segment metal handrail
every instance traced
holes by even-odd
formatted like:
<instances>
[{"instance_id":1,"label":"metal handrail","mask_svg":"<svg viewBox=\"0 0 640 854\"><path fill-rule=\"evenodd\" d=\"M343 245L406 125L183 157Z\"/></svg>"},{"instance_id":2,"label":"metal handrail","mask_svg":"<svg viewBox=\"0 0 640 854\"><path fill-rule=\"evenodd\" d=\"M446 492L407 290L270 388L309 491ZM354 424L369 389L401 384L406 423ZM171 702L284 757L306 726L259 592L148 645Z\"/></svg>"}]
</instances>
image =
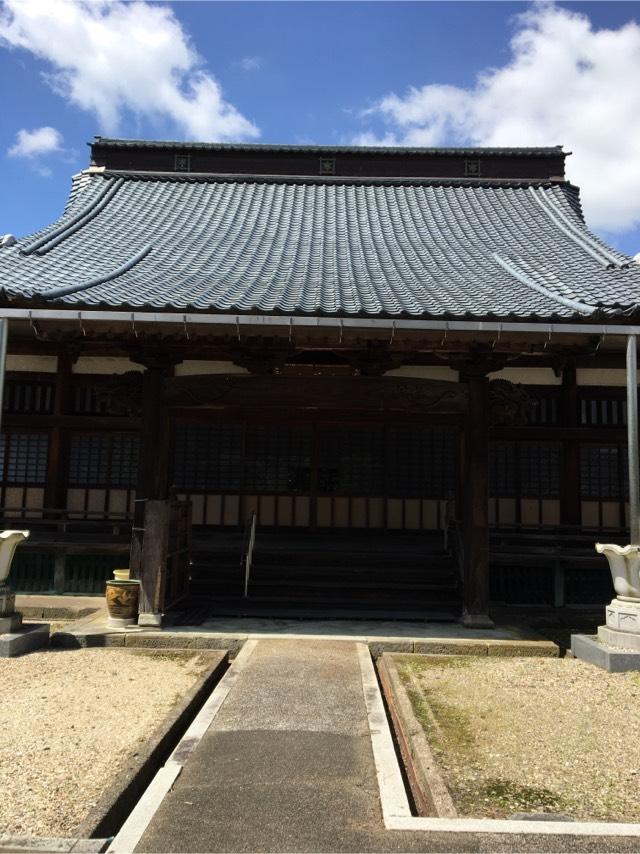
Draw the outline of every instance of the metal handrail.
<instances>
[{"instance_id":1,"label":"metal handrail","mask_svg":"<svg viewBox=\"0 0 640 854\"><path fill-rule=\"evenodd\" d=\"M248 599L248 592L251 568L255 543L255 539L257 516L255 509L247 521L245 528L245 534L243 551L241 559L241 566L244 566L245 577L244 582L244 597Z\"/></svg>"}]
</instances>

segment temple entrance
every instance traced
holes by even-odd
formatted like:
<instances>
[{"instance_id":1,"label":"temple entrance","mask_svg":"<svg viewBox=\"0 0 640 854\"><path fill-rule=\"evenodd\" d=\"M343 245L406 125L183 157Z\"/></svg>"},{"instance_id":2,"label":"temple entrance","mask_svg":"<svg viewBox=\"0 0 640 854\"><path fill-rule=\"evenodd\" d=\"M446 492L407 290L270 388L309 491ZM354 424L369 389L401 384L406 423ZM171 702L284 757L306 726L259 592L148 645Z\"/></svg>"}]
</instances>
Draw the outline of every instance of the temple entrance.
<instances>
[{"instance_id":1,"label":"temple entrance","mask_svg":"<svg viewBox=\"0 0 640 854\"><path fill-rule=\"evenodd\" d=\"M235 416L176 421L174 433L174 478L178 496L191 501L193 525L192 601L203 613L222 614L373 616L452 618L458 612L459 582L456 562L444 539L448 514L452 514L457 470L457 430L442 426L387 418L372 421L335 421L315 414L288 423L282 420L259 423ZM247 545L251 538L250 523L256 513L250 559L247 565Z\"/></svg>"}]
</instances>

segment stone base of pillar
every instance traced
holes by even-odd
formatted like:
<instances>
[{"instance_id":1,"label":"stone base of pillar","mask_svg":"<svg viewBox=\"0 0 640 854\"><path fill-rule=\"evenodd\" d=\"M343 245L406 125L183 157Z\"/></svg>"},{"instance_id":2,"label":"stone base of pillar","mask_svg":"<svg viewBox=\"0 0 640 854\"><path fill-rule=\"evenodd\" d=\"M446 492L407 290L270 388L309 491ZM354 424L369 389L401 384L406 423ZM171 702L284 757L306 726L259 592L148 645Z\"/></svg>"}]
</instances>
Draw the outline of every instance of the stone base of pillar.
<instances>
[{"instance_id":1,"label":"stone base of pillar","mask_svg":"<svg viewBox=\"0 0 640 854\"><path fill-rule=\"evenodd\" d=\"M107 622L107 626L110 628L127 628L125 627L136 625L136 621L135 617L126 618L108 617Z\"/></svg>"},{"instance_id":2,"label":"stone base of pillar","mask_svg":"<svg viewBox=\"0 0 640 854\"><path fill-rule=\"evenodd\" d=\"M480 629L492 629L496 626L491 618L486 614L475 614L465 613L461 618L461 623L465 628Z\"/></svg>"},{"instance_id":3,"label":"stone base of pillar","mask_svg":"<svg viewBox=\"0 0 640 854\"><path fill-rule=\"evenodd\" d=\"M138 626L149 628L161 628L163 615L160 613L147 612L143 613L140 613L138 617Z\"/></svg>"}]
</instances>

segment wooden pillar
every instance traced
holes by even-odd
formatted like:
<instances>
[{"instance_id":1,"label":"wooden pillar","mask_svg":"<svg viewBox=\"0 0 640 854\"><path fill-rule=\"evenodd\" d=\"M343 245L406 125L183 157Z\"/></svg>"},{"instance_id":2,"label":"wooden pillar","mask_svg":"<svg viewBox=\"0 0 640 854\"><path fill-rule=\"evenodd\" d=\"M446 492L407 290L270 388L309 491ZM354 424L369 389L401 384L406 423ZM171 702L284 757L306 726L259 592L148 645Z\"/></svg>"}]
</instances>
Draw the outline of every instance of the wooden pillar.
<instances>
[{"instance_id":1,"label":"wooden pillar","mask_svg":"<svg viewBox=\"0 0 640 854\"><path fill-rule=\"evenodd\" d=\"M136 499L163 499L168 496L170 476L169 443L170 436L168 411L165 400L165 380L174 363L163 359L149 359L143 362L143 355L137 360L147 366L142 376L141 421L140 449L136 492Z\"/></svg>"},{"instance_id":2,"label":"wooden pillar","mask_svg":"<svg viewBox=\"0 0 640 854\"><path fill-rule=\"evenodd\" d=\"M65 509L67 505L67 496L69 460L70 436L68 429L61 424L63 418L70 413L71 397L72 359L67 351L61 351L58 356L53 408L54 425L50 431L46 482L44 496L44 507L54 509Z\"/></svg>"},{"instance_id":3,"label":"wooden pillar","mask_svg":"<svg viewBox=\"0 0 640 854\"><path fill-rule=\"evenodd\" d=\"M493 623L489 616L490 579L489 570L489 379L482 366L467 365L460 379L468 384L468 409L464 444L464 489L462 497L464 552L463 577L463 625L470 627L492 627Z\"/></svg>"},{"instance_id":4,"label":"wooden pillar","mask_svg":"<svg viewBox=\"0 0 640 854\"><path fill-rule=\"evenodd\" d=\"M171 508L169 500L149 500L144 503L144 531L139 566L136 576L140 582L140 592L138 626L159 627L162 623L162 609L164 598L164 588L166 583L168 546L170 533L170 520Z\"/></svg>"},{"instance_id":5,"label":"wooden pillar","mask_svg":"<svg viewBox=\"0 0 640 854\"><path fill-rule=\"evenodd\" d=\"M581 525L580 477L580 450L579 443L575 438L563 440L560 487L560 519L562 525ZM571 360L563 365L561 394L560 421L562 427L571 431L578 426L578 400L575 361Z\"/></svg>"},{"instance_id":6,"label":"wooden pillar","mask_svg":"<svg viewBox=\"0 0 640 854\"><path fill-rule=\"evenodd\" d=\"M132 536L130 563L131 574L141 582L138 625L160 627L162 620L161 606L163 585L167 568L165 564L166 546L169 536L170 440L169 414L165 396L165 382L177 360L154 350L143 350L132 356L133 360L144 365L146 369L142 376L140 449L136 493L136 508Z\"/></svg>"}]
</instances>

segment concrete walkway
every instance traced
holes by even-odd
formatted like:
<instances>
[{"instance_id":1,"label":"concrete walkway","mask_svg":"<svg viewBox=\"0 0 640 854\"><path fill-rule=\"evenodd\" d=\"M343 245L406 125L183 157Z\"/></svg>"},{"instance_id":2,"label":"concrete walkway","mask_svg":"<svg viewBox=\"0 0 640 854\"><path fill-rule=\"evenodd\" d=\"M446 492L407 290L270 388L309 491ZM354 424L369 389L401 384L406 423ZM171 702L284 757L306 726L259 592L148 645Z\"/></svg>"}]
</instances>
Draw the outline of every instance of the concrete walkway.
<instances>
[{"instance_id":1,"label":"concrete walkway","mask_svg":"<svg viewBox=\"0 0 640 854\"><path fill-rule=\"evenodd\" d=\"M637 851L637 839L584 839L472 833L418 832L385 829L357 644L351 641L259 640L232 680L232 686L195 747L187 733L185 750L189 755L179 773L173 772L157 804L146 812L151 818L135 850L142 852L308 852L377 851Z\"/></svg>"}]
</instances>

